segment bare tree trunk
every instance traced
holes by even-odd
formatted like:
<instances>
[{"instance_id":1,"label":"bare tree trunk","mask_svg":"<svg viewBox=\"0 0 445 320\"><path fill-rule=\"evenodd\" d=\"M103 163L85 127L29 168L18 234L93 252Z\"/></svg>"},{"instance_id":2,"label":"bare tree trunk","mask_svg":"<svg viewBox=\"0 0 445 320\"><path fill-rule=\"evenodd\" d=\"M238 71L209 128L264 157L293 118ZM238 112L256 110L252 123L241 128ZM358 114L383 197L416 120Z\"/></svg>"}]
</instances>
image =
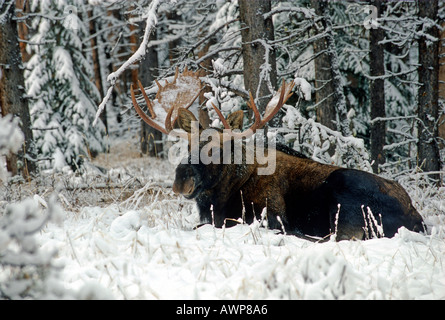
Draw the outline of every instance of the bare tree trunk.
<instances>
[{"instance_id":1,"label":"bare tree trunk","mask_svg":"<svg viewBox=\"0 0 445 320\"><path fill-rule=\"evenodd\" d=\"M440 56L439 63L439 97L445 104L445 22L442 22L441 25L443 29L442 29L440 37L441 39L441 43L439 43L439 58ZM445 148L445 113L438 111L440 112L439 129L439 136L441 140L440 143L440 148Z\"/></svg>"},{"instance_id":2,"label":"bare tree trunk","mask_svg":"<svg viewBox=\"0 0 445 320\"><path fill-rule=\"evenodd\" d=\"M419 81L423 85L419 88L418 95L418 116L419 120L418 133L418 162L422 167L423 170L428 172L440 170L440 159L438 143L438 118L439 114L438 99L438 87L439 83L438 79L439 63L439 41L432 41L423 35L419 40L419 66L418 71L419 77ZM436 21L438 17L438 0L430 1L418 1L419 11L419 17L426 18ZM438 27L434 26L425 31L427 34L439 40ZM430 177L438 181L440 180L440 174L432 174Z\"/></svg>"},{"instance_id":3,"label":"bare tree trunk","mask_svg":"<svg viewBox=\"0 0 445 320\"><path fill-rule=\"evenodd\" d=\"M134 54L137 50L139 46L139 42L138 37L139 31L137 27L133 24L129 24L130 34L129 39L130 41L132 54ZM138 68L132 68L130 69L131 77L131 82L136 88L137 86L137 81L139 76L139 72Z\"/></svg>"},{"instance_id":4,"label":"bare tree trunk","mask_svg":"<svg viewBox=\"0 0 445 320\"><path fill-rule=\"evenodd\" d=\"M16 20L14 20L15 1L9 1L4 3L0 8L0 16L4 16L5 21L0 24L0 106L2 115L12 114L21 120L20 127L25 137L25 142L22 151L17 155L11 155L7 157L7 166L9 171L14 175L20 173L27 178L31 172L35 172L35 163L27 160L26 156L30 151L33 140L29 110L28 101L24 98L25 92L22 59L18 39L18 33Z\"/></svg>"},{"instance_id":5,"label":"bare tree trunk","mask_svg":"<svg viewBox=\"0 0 445 320\"><path fill-rule=\"evenodd\" d=\"M204 102L208 99L203 95L208 92L211 92L211 89L208 85L201 90L199 97L199 103L201 107L199 109L199 121L200 125L204 128L210 128L211 120L209 116L208 111ZM204 44L198 52L198 58L204 57L208 52L210 47L216 43L216 38L212 37L208 42ZM212 60L213 59L209 58L205 60L199 65L203 68L200 71L200 76L207 76L208 74L206 70L210 70L212 67ZM205 30L201 30L201 34L204 34Z\"/></svg>"},{"instance_id":6,"label":"bare tree trunk","mask_svg":"<svg viewBox=\"0 0 445 320\"><path fill-rule=\"evenodd\" d=\"M334 108L339 119L337 126L343 136L351 136L350 122L347 116L347 110L346 101L342 84L339 64L335 41L333 33L332 24L327 0L319 0L320 11L322 14L322 23L326 33L327 57L330 68L332 80Z\"/></svg>"},{"instance_id":7,"label":"bare tree trunk","mask_svg":"<svg viewBox=\"0 0 445 320\"><path fill-rule=\"evenodd\" d=\"M385 162L385 158L384 149L386 133L386 122L377 120L377 118L385 118L385 102L384 79L376 78L370 81L370 92L371 126L370 130L371 148L371 160L375 160L372 166L374 172L378 174L379 166ZM370 73L371 77L377 77L385 75L384 56L384 46L378 43L384 39L384 31L380 28L375 29L371 27L370 32ZM381 12L382 3L381 0L371 2L377 7L377 12Z\"/></svg>"},{"instance_id":8,"label":"bare tree trunk","mask_svg":"<svg viewBox=\"0 0 445 320\"><path fill-rule=\"evenodd\" d=\"M149 126L143 121L141 121L141 150L142 154L146 154L152 157L156 157L160 156L163 150L162 133L153 128ZM155 80L157 75L158 61L158 54L156 48L152 46L148 50L146 55L144 59L140 61L139 74L139 79L144 87L150 85ZM156 40L156 33L151 34L151 40ZM145 24L143 23L140 29L143 33L145 29Z\"/></svg>"},{"instance_id":9,"label":"bare tree trunk","mask_svg":"<svg viewBox=\"0 0 445 320\"><path fill-rule=\"evenodd\" d=\"M318 122L331 129L336 130L336 114L334 106L333 95L334 90L332 84L332 77L330 65L325 53L327 49L326 39L323 38L313 43L314 55L321 54L314 60L315 68L315 86L316 90L315 95L315 101L317 105L316 113ZM311 0L311 5L317 15L321 16L323 14L320 10L320 0Z\"/></svg>"},{"instance_id":10,"label":"bare tree trunk","mask_svg":"<svg viewBox=\"0 0 445 320\"><path fill-rule=\"evenodd\" d=\"M29 32L28 27L26 21L23 21L18 23L18 35L20 40L28 40L28 34ZM16 8L23 11L21 13L17 13L17 17L22 17L29 12L29 1L23 0L16 0ZM31 56L26 50L26 42L20 42L19 44L23 62L28 62L31 57Z\"/></svg>"},{"instance_id":11,"label":"bare tree trunk","mask_svg":"<svg viewBox=\"0 0 445 320\"><path fill-rule=\"evenodd\" d=\"M274 30L272 18L263 19L263 15L271 10L271 0L239 0L241 27L241 33L243 44L244 82L246 90L251 91L260 112L263 113L271 96L277 88L277 82L276 59L274 50L268 46L267 42L274 39ZM279 117L276 116L270 123L274 126L278 125ZM261 74L263 70L263 79Z\"/></svg>"},{"instance_id":12,"label":"bare tree trunk","mask_svg":"<svg viewBox=\"0 0 445 320\"><path fill-rule=\"evenodd\" d=\"M101 65L99 59L99 52L98 45L97 36L91 36L96 33L96 25L93 19L93 8L87 12L89 23L89 31L91 38L92 56L94 73L95 77L95 83L98 90L102 98L105 93L102 82L101 71ZM108 126L106 106L100 116L100 118L104 125L107 133L108 133ZM99 104L101 101L96 102Z\"/></svg>"}]
</instances>

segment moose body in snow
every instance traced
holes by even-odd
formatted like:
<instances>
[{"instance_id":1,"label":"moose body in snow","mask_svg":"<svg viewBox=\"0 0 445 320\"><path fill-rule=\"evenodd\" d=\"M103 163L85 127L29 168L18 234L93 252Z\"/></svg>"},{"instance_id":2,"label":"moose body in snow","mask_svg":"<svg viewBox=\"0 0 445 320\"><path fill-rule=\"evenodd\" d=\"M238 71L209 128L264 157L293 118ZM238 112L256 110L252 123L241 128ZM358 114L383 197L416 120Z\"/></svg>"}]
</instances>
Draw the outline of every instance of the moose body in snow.
<instances>
[{"instance_id":1,"label":"moose body in snow","mask_svg":"<svg viewBox=\"0 0 445 320\"><path fill-rule=\"evenodd\" d=\"M258 169L267 165L255 162L251 164L233 162L225 164L221 162L215 164L191 163L190 159L177 167L173 190L189 199L195 199L199 210L200 218L203 223L213 223L217 227L234 225L234 220L242 217L248 224L254 220L266 220L268 228L283 230L288 234L292 234L308 239L312 236L324 238L336 231L336 240L356 238L361 240L375 235L392 237L402 225L413 231L423 231L422 218L413 206L410 197L402 187L397 183L367 172L318 163L301 155L288 147L278 144L275 151L275 171L268 175L258 175ZM182 109L179 113L179 121L185 120L183 114L187 111ZM261 215L266 207L266 216ZM202 142L200 147L204 146L206 142Z\"/></svg>"},{"instance_id":2,"label":"moose body in snow","mask_svg":"<svg viewBox=\"0 0 445 320\"><path fill-rule=\"evenodd\" d=\"M215 153L219 150L230 150L231 161L222 162L223 152L218 152L221 161L212 162L192 161L193 150L189 147L189 156L176 169L176 175L173 187L174 192L196 201L202 223L214 223L215 227L232 226L239 217L250 224L254 219L266 221L269 228L282 230L287 233L311 240L328 238L331 234L335 234L336 240L351 239L366 239L375 235L392 237L402 225L410 230L418 232L424 230L422 217L413 206L410 198L406 191L397 183L367 172L324 164L314 161L283 145L277 143L276 148L265 150L274 153L274 170L268 174L258 174L258 170L268 165L254 158L252 162L247 163L244 157L241 163L234 160L235 154L235 144L244 138L252 136L254 132L263 127L278 111L291 95L293 84L284 83L267 107L264 118L260 116L251 95L248 105L255 115L255 122L248 130L241 132L237 130L226 136L219 130L221 144L205 149ZM141 84L141 91L153 117L145 114L138 105L133 90L131 90L134 107L143 120L150 125L167 134L174 131L171 119L173 113L176 117L175 122L182 130L178 135L191 139L193 123L197 119L190 111L175 104L169 107L164 129L154 122L153 102L149 101ZM238 111L224 118L219 110L213 105L226 130L241 129L243 121L243 111ZM164 92L178 80L178 71L172 84L168 82L164 88L158 82L159 92ZM208 146L206 141L199 141L198 152ZM197 96L188 94L191 98L184 104L190 106ZM185 76L198 79L193 73L185 70ZM247 148L241 141L241 149L244 154Z\"/></svg>"}]
</instances>

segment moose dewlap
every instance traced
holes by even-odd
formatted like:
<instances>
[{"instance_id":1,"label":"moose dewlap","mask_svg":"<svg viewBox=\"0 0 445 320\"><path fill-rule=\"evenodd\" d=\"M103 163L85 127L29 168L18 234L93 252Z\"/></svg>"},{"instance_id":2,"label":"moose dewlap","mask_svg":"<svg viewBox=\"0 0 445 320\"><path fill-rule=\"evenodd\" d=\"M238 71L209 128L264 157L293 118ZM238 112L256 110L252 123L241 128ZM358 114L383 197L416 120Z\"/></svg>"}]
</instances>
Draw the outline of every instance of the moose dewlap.
<instances>
[{"instance_id":1,"label":"moose dewlap","mask_svg":"<svg viewBox=\"0 0 445 320\"><path fill-rule=\"evenodd\" d=\"M305 157L288 147L278 144L274 150L264 149L274 155L274 169L267 174L257 174L268 165L257 156L258 152L251 152L251 160L232 161L222 158L217 161L204 161L199 157L192 157L202 153L203 148L209 148L208 141L198 141L195 145L195 149L189 147L189 154L177 167L173 191L196 201L202 223L214 223L216 227L231 226L237 218L243 218L248 224L255 219L267 221L268 228L283 230L287 233L313 240L313 237L327 238L333 233L336 240L349 239L366 239L375 235L380 236L392 237L401 226L417 232L424 230L422 218L413 206L410 198L404 189L397 183L363 171L338 167L319 163ZM233 150L228 154L234 159L235 143L263 128L285 103L292 93L293 83L288 84L284 82L266 110L264 117L261 116L251 95L247 104L252 109L255 119L251 127L243 132L233 131L228 135L226 130L241 129L243 121L243 111L238 111L225 118L217 107L213 106L225 128L211 133L221 135L211 149L204 149L207 156L211 150L212 160L222 157L227 157L227 150ZM183 93L189 98L171 102L171 106L164 106L167 112L164 128L156 120L156 114L153 108L153 104L146 95L144 89L139 86L152 116L144 113L137 103L133 90L131 90L133 104L137 112L147 124L166 134L173 133L186 139L192 144L193 134L193 122L197 121L194 115L187 109L197 97L196 91ZM178 77L189 77L199 83L199 78L196 73L186 70L180 76L177 70L173 83L159 87L158 95L163 94L174 86ZM243 141L241 149L244 154L252 146L248 146ZM180 132L174 130L172 123L184 130ZM199 135L206 128L198 127Z\"/></svg>"}]
</instances>

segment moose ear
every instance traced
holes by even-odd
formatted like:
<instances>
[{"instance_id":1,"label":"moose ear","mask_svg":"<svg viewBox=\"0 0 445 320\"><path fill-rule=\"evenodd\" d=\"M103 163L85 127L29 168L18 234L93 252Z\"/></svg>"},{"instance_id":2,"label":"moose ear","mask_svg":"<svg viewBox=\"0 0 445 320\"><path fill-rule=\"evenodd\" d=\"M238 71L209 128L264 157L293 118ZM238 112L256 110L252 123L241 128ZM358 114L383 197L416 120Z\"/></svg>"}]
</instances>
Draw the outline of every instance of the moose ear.
<instances>
[{"instance_id":1,"label":"moose ear","mask_svg":"<svg viewBox=\"0 0 445 320\"><path fill-rule=\"evenodd\" d=\"M192 129L192 121L198 121L192 112L184 108L179 108L178 111L178 115L177 122L180 128L186 131L186 132L191 133Z\"/></svg>"},{"instance_id":2,"label":"moose ear","mask_svg":"<svg viewBox=\"0 0 445 320\"><path fill-rule=\"evenodd\" d=\"M241 110L234 112L229 115L228 115L226 120L232 130L237 129L242 130L243 124L243 120L244 114L242 110Z\"/></svg>"}]
</instances>

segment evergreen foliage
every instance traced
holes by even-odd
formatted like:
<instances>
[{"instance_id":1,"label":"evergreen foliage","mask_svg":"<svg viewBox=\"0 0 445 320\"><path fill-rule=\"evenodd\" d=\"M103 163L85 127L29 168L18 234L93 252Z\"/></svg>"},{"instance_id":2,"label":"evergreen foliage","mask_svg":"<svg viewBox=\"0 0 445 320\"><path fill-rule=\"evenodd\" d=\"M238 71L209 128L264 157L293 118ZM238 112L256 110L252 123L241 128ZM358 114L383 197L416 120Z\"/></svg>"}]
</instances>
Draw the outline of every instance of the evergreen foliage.
<instances>
[{"instance_id":1,"label":"evergreen foliage","mask_svg":"<svg viewBox=\"0 0 445 320\"><path fill-rule=\"evenodd\" d=\"M62 1L32 1L32 11L42 13L43 17L39 16L33 19L33 24L36 28L37 33L31 37L29 48L34 54L27 65L27 70L25 74L27 91L31 99L30 113L32 117L36 148L41 159L39 163L43 168L61 168L67 165L74 169L78 168L82 163L84 157L94 156L106 149L104 141L105 129L102 123L93 128L92 124L96 110L99 94L92 80L92 65L84 56L82 39L87 35L86 27L76 14L73 0ZM56 17L50 20L46 17Z\"/></svg>"}]
</instances>

